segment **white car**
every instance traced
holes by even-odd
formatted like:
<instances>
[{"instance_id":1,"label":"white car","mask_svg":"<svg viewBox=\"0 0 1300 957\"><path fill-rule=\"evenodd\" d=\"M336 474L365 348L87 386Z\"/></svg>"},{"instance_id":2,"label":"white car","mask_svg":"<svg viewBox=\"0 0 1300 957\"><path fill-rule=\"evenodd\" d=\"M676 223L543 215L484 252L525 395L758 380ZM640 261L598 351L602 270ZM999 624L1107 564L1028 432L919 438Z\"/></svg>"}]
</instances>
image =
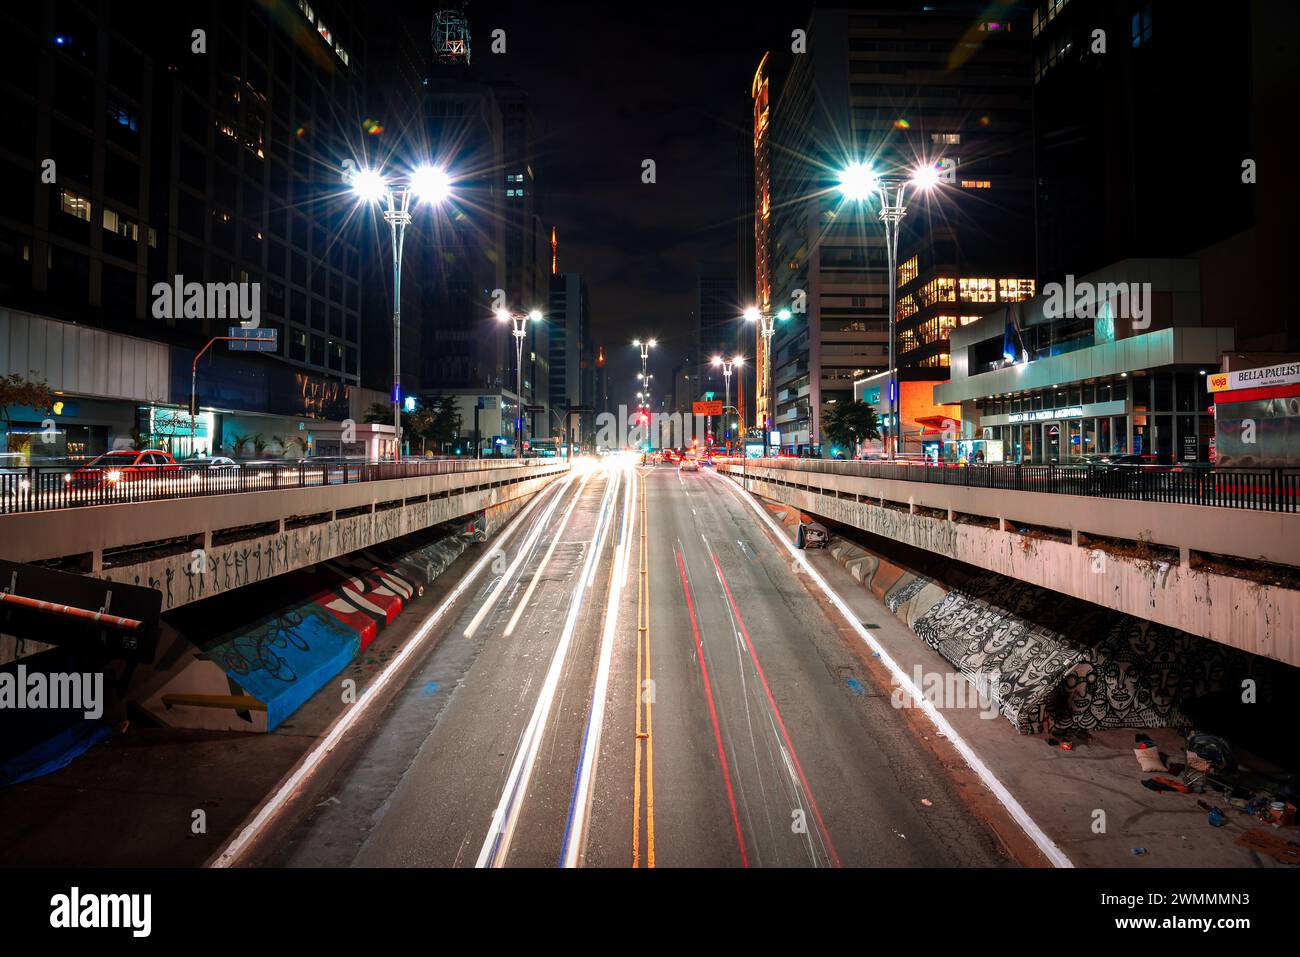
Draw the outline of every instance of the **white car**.
<instances>
[{"instance_id":1,"label":"white car","mask_svg":"<svg viewBox=\"0 0 1300 957\"><path fill-rule=\"evenodd\" d=\"M686 456L682 458L679 466L679 470L683 470L699 471L699 463L697 459L691 456Z\"/></svg>"}]
</instances>

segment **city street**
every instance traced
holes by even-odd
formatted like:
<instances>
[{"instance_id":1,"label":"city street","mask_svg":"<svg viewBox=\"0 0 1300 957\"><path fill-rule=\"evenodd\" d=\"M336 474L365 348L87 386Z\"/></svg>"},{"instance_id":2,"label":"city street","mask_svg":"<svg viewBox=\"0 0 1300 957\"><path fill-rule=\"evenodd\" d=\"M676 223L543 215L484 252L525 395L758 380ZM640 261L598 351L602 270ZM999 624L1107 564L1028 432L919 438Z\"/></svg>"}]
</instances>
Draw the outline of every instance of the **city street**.
<instances>
[{"instance_id":1,"label":"city street","mask_svg":"<svg viewBox=\"0 0 1300 957\"><path fill-rule=\"evenodd\" d=\"M870 689L850 642L735 492L713 474L636 466L610 459L561 484L507 548L501 575L486 574L441 622L431 644L380 721L371 724L365 744L320 792L327 796L290 827L288 814L262 842L261 862L280 865L596 866L966 866L1010 863L989 833L956 800L921 801L947 793L950 784L879 689Z\"/></svg>"},{"instance_id":2,"label":"city street","mask_svg":"<svg viewBox=\"0 0 1300 957\"><path fill-rule=\"evenodd\" d=\"M1214 20L1174 0L882 1L745 10L706 4L544 4L504 0L40 0L0 8L0 87L11 116L0 129L0 384L0 870L11 876L0 926L48 932L94 928L190 948L222 913L253 947L338 945L342 919L414 934L436 916L500 937L556 919L558 897L620 924L708 900L719 931L743 920L760 936L786 915L840 934L839 895L867 903L848 918L982 945L996 919L1006 945L1070 944L1104 930L1277 928L1289 913L1274 874L1300 865L1300 325L1287 295L1300 203L1280 115L1300 92L1300 3L1250 0Z\"/></svg>"}]
</instances>

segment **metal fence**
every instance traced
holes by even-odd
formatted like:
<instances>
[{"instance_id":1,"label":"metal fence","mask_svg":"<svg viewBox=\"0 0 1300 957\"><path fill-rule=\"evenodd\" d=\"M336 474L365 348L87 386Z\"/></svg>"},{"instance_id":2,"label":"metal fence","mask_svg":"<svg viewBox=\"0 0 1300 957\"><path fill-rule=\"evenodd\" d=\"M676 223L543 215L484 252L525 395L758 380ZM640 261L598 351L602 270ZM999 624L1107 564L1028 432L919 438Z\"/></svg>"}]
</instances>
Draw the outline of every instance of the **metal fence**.
<instances>
[{"instance_id":1,"label":"metal fence","mask_svg":"<svg viewBox=\"0 0 1300 957\"><path fill-rule=\"evenodd\" d=\"M996 464L963 466L809 459L750 459L748 465L783 470L826 473L870 478L1015 491L1024 491L1118 499L1300 513L1300 469L1239 469L1187 468L1179 470L1168 466L1122 466Z\"/></svg>"},{"instance_id":2,"label":"metal fence","mask_svg":"<svg viewBox=\"0 0 1300 957\"><path fill-rule=\"evenodd\" d=\"M250 463L231 467L163 466L127 466L120 468L66 468L32 467L0 472L0 514L175 499L249 492L307 488L458 473L484 472L484 481L496 481L504 471L557 463L553 458L534 459L413 461L366 463Z\"/></svg>"}]
</instances>

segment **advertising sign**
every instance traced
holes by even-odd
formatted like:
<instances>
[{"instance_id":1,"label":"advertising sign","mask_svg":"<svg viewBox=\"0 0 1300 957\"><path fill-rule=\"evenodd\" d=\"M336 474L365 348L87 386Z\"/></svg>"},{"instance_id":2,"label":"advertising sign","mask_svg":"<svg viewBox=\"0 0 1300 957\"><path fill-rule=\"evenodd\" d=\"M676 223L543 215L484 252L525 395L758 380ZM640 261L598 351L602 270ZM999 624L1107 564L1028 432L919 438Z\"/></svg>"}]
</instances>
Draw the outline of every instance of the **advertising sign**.
<instances>
[{"instance_id":1,"label":"advertising sign","mask_svg":"<svg viewBox=\"0 0 1300 957\"><path fill-rule=\"evenodd\" d=\"M1218 392L1243 389L1272 387L1285 385L1300 384L1300 363L1286 363L1278 365L1258 368L1244 369L1226 373L1216 373L1207 377L1207 387L1210 392Z\"/></svg>"}]
</instances>

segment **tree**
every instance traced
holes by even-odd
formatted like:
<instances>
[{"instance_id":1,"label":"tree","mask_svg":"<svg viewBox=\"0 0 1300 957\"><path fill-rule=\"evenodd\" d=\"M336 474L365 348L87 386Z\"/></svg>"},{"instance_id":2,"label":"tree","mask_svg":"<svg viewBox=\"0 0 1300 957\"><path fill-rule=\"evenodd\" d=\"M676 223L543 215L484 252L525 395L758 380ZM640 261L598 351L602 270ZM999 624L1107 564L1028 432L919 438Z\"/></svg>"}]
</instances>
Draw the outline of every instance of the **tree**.
<instances>
[{"instance_id":1,"label":"tree","mask_svg":"<svg viewBox=\"0 0 1300 957\"><path fill-rule=\"evenodd\" d=\"M55 395L46 382L35 378L29 379L14 373L0 378L0 414L4 418L6 442L11 428L11 407L29 407L41 414L48 414L52 409ZM36 378L37 373L32 370L31 375Z\"/></svg>"},{"instance_id":2,"label":"tree","mask_svg":"<svg viewBox=\"0 0 1300 957\"><path fill-rule=\"evenodd\" d=\"M402 411L402 429L406 442L418 438L440 450L445 444L453 442L458 436L461 426L461 416L454 396L442 396L412 412ZM392 424L392 406L376 402L363 413L363 421L372 424Z\"/></svg>"},{"instance_id":3,"label":"tree","mask_svg":"<svg viewBox=\"0 0 1300 957\"><path fill-rule=\"evenodd\" d=\"M462 417L455 396L442 396L433 400L428 408L431 413L431 420L425 434L429 440L436 448L441 449L448 444L454 443L459 436L462 426Z\"/></svg>"},{"instance_id":4,"label":"tree","mask_svg":"<svg viewBox=\"0 0 1300 957\"><path fill-rule=\"evenodd\" d=\"M873 407L865 402L855 400L847 402L838 402L828 406L823 412L822 421L822 433L835 445L856 449L859 444L870 439L881 439L880 422Z\"/></svg>"}]
</instances>

